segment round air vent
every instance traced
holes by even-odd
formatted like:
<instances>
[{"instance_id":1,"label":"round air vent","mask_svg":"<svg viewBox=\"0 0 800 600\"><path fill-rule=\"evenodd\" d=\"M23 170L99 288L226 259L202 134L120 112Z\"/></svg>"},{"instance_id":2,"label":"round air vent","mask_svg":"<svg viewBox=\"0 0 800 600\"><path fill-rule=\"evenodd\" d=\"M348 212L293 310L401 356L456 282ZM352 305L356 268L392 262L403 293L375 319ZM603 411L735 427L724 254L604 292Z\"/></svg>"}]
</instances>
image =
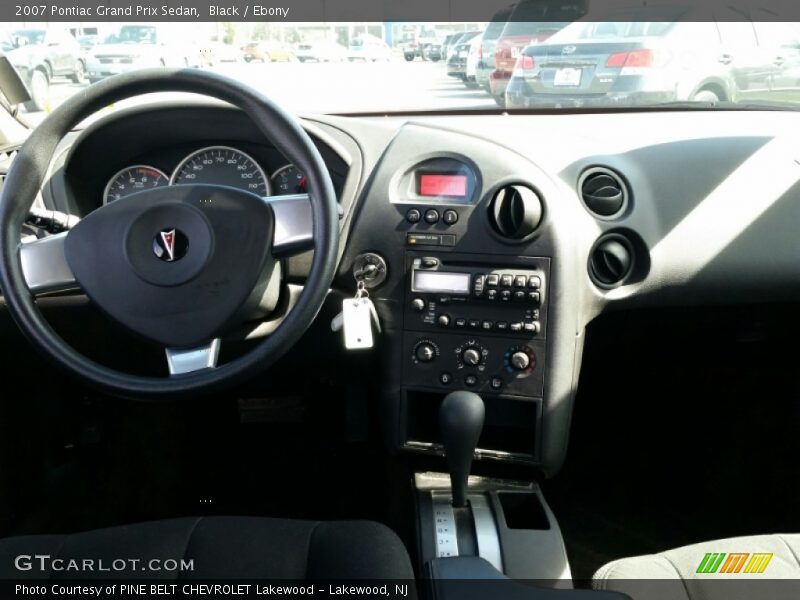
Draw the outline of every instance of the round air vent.
<instances>
[{"instance_id":1,"label":"round air vent","mask_svg":"<svg viewBox=\"0 0 800 600\"><path fill-rule=\"evenodd\" d=\"M501 236L514 240L521 240L532 234L537 228L541 222L543 210L541 199L534 190L526 186L518 184L512 184L499 189L492 200L490 207L490 217L493 227Z\"/></svg>"},{"instance_id":2,"label":"round air vent","mask_svg":"<svg viewBox=\"0 0 800 600\"><path fill-rule=\"evenodd\" d=\"M626 185L618 174L608 169L597 167L585 171L579 180L579 188L582 199L587 208L597 216L608 218L616 215L624 209L628 200L628 193Z\"/></svg>"},{"instance_id":3,"label":"round air vent","mask_svg":"<svg viewBox=\"0 0 800 600\"><path fill-rule=\"evenodd\" d=\"M600 238L596 243L590 254L589 267L590 276L597 285L604 288L610 288L620 284L629 276L632 270L634 261L633 247L629 240L620 234L609 234Z\"/></svg>"}]
</instances>

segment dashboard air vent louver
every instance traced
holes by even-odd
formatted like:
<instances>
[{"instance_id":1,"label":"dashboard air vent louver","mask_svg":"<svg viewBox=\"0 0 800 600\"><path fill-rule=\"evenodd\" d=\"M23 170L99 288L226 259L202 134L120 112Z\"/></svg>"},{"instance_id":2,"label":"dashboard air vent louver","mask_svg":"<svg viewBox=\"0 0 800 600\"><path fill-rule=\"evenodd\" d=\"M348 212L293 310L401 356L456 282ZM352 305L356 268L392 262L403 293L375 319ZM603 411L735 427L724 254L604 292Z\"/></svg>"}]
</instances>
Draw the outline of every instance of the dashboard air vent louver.
<instances>
[{"instance_id":1,"label":"dashboard air vent louver","mask_svg":"<svg viewBox=\"0 0 800 600\"><path fill-rule=\"evenodd\" d=\"M513 240L521 240L532 234L537 228L541 222L543 210L542 202L538 194L532 189L526 186L518 184L504 186L497 191L490 205L490 218L493 226L497 233L506 238Z\"/></svg>"},{"instance_id":2,"label":"dashboard air vent louver","mask_svg":"<svg viewBox=\"0 0 800 600\"><path fill-rule=\"evenodd\" d=\"M633 270L634 256L633 247L627 238L618 234L609 234L600 238L596 243L590 255L589 268L591 278L599 286L605 288L611 288L623 283Z\"/></svg>"},{"instance_id":3,"label":"dashboard air vent louver","mask_svg":"<svg viewBox=\"0 0 800 600\"><path fill-rule=\"evenodd\" d=\"M619 175L609 169L601 168L588 169L582 176L579 185L580 193L584 203L588 209L596 215L607 218L620 213L626 205L628 196L627 188Z\"/></svg>"}]
</instances>

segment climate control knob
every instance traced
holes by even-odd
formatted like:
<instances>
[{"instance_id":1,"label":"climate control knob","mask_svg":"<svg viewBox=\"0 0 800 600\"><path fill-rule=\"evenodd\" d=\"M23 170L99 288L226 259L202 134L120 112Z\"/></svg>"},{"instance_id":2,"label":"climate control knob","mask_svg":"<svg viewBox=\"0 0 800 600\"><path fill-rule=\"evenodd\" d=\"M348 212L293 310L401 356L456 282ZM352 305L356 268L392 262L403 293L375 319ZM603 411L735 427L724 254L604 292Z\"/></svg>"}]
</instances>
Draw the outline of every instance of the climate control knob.
<instances>
[{"instance_id":1,"label":"climate control knob","mask_svg":"<svg viewBox=\"0 0 800 600\"><path fill-rule=\"evenodd\" d=\"M412 359L413 358L415 362L422 363L429 363L435 360L435 359L439 354L439 350L436 344L429 340L421 340L414 346Z\"/></svg>"},{"instance_id":2,"label":"climate control knob","mask_svg":"<svg viewBox=\"0 0 800 600\"><path fill-rule=\"evenodd\" d=\"M464 350L462 354L462 360L465 365L470 366L476 366L481 363L482 357L480 351L473 347L471 347Z\"/></svg>"},{"instance_id":3,"label":"climate control knob","mask_svg":"<svg viewBox=\"0 0 800 600\"><path fill-rule=\"evenodd\" d=\"M522 345L509 348L505 355L504 360L506 371L510 373L516 373L518 377L523 377L529 375L534 369L536 365L536 356L533 350L528 345Z\"/></svg>"},{"instance_id":4,"label":"climate control knob","mask_svg":"<svg viewBox=\"0 0 800 600\"><path fill-rule=\"evenodd\" d=\"M519 371L523 371L527 369L530 365L531 360L529 356L526 352L520 351L516 351L511 355L509 359L509 363L513 369Z\"/></svg>"}]
</instances>

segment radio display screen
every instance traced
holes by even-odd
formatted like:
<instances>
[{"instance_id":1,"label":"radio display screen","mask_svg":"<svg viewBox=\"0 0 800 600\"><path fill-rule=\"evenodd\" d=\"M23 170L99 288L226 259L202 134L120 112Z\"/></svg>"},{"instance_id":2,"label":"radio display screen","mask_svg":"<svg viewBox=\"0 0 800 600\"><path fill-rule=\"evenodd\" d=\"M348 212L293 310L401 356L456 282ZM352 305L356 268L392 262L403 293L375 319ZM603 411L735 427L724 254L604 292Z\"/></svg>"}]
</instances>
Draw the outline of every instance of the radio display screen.
<instances>
[{"instance_id":1,"label":"radio display screen","mask_svg":"<svg viewBox=\"0 0 800 600\"><path fill-rule=\"evenodd\" d=\"M469 273L461 273L430 271L414 271L413 291L437 293L452 293L469 294L471 277Z\"/></svg>"},{"instance_id":2,"label":"radio display screen","mask_svg":"<svg viewBox=\"0 0 800 600\"><path fill-rule=\"evenodd\" d=\"M466 175L456 174L432 173L418 173L418 195L426 197L451 197L464 199L467 195L467 191L468 183Z\"/></svg>"}]
</instances>

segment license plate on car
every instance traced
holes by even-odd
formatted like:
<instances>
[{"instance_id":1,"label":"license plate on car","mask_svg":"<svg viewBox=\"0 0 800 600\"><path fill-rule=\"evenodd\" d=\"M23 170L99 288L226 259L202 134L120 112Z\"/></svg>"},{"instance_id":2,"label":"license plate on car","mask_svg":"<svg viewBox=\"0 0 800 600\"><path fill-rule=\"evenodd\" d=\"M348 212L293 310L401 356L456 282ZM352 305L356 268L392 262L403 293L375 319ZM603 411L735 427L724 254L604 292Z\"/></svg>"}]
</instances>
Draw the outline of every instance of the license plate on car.
<instances>
[{"instance_id":1,"label":"license plate on car","mask_svg":"<svg viewBox=\"0 0 800 600\"><path fill-rule=\"evenodd\" d=\"M555 71L554 80L554 86L563 87L576 87L581 85L582 69L578 68L560 68Z\"/></svg>"}]
</instances>

